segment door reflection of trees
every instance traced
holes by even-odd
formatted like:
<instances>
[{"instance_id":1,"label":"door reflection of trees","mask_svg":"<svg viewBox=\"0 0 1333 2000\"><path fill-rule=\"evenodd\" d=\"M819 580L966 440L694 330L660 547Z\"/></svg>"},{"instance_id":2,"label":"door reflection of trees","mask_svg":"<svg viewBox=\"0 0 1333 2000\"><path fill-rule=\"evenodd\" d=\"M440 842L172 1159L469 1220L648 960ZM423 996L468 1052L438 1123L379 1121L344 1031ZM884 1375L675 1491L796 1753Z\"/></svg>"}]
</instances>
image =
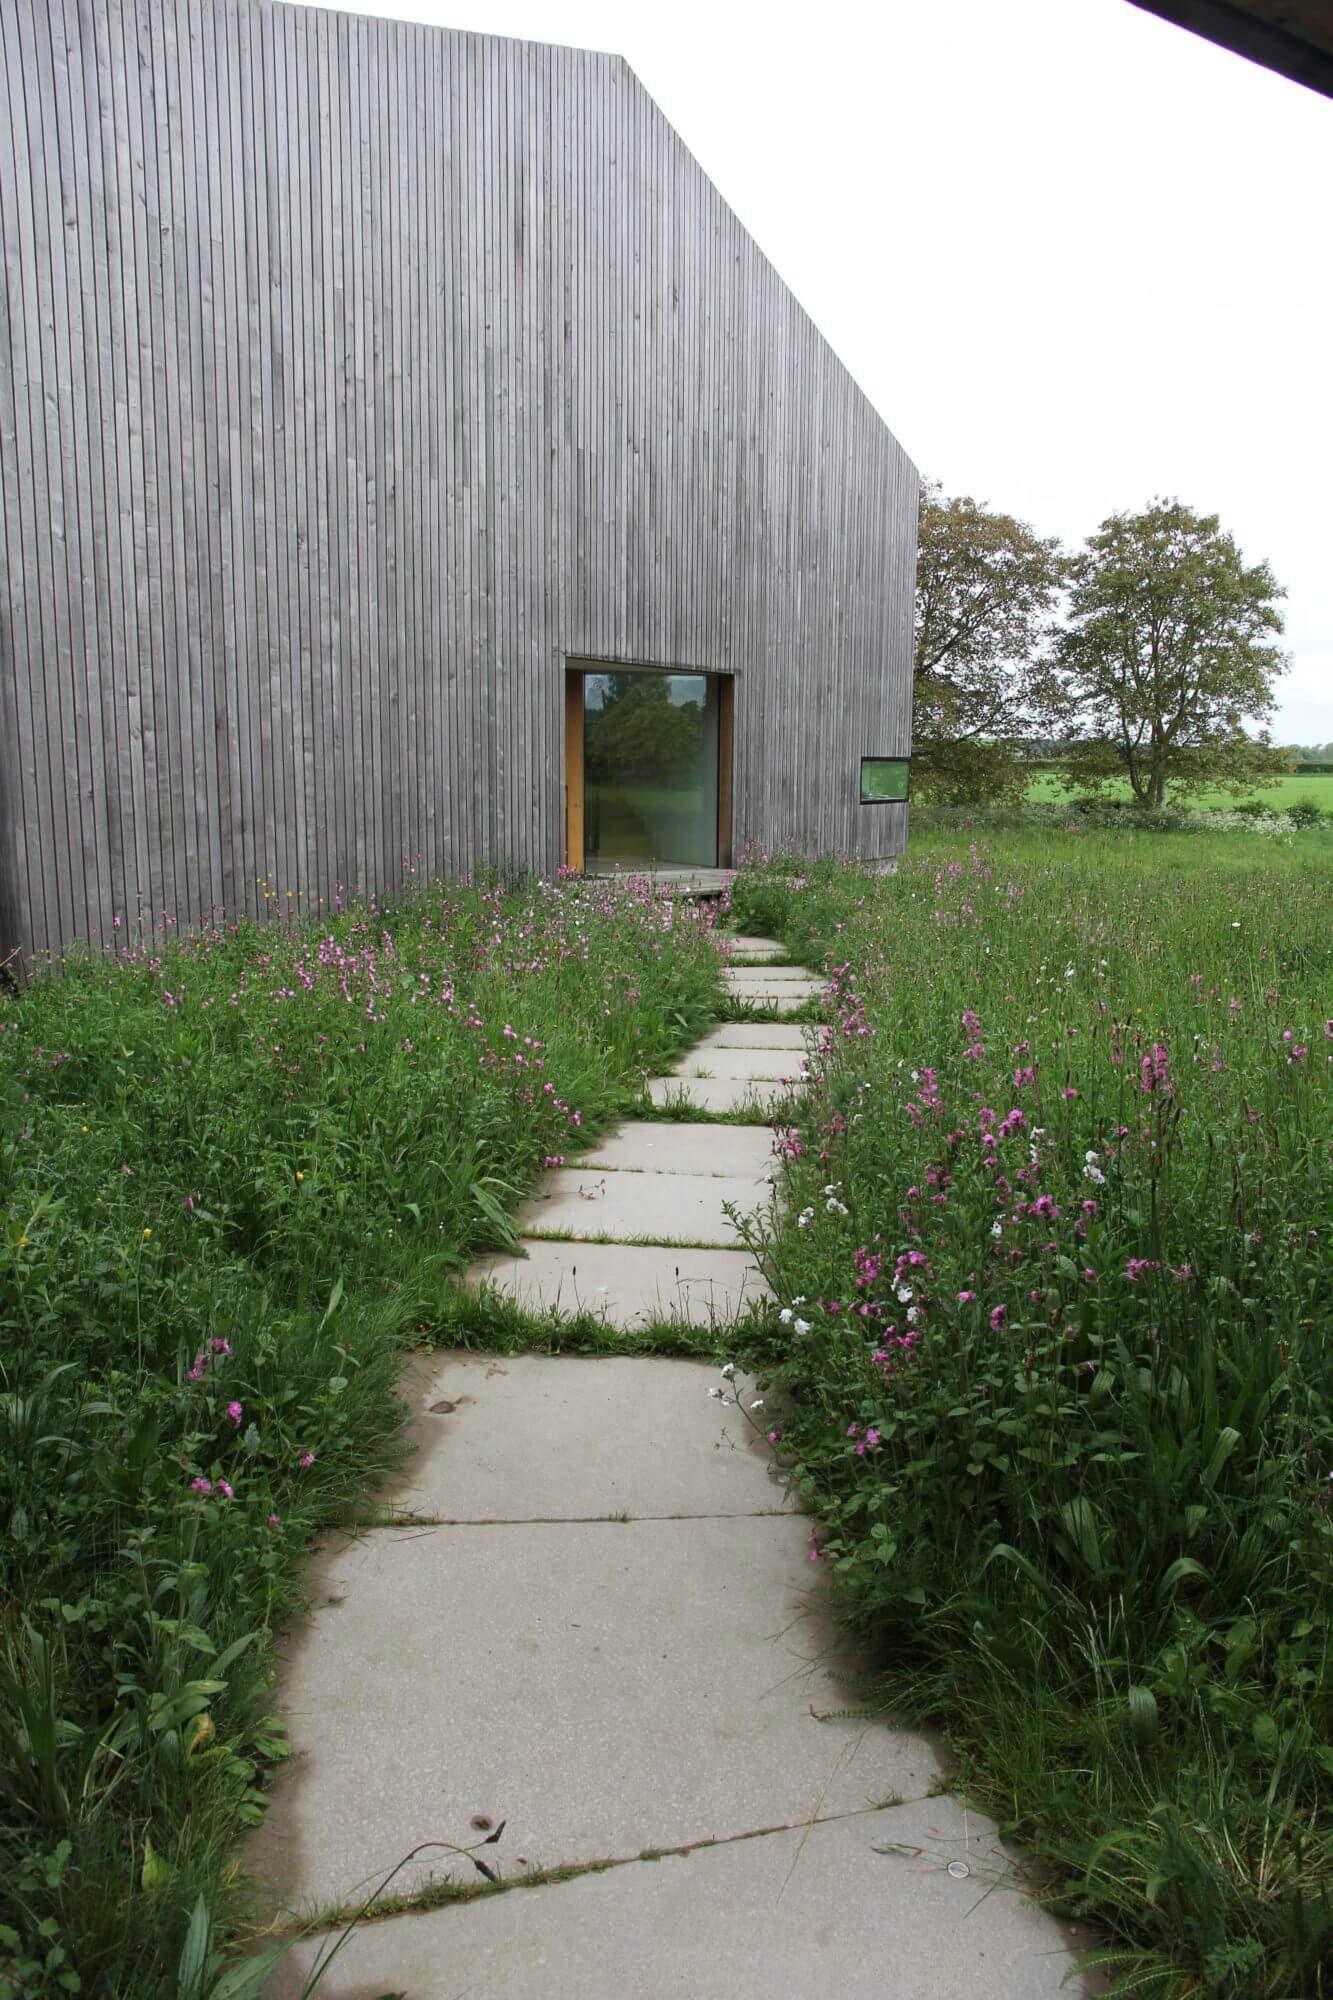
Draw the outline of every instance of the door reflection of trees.
<instances>
[{"instance_id":1,"label":"door reflection of trees","mask_svg":"<svg viewBox=\"0 0 1333 2000\"><path fill-rule=\"evenodd\" d=\"M646 671L588 673L584 683L585 834L588 859L624 865L661 862L712 865L716 857L717 773L716 691L708 676Z\"/></svg>"}]
</instances>

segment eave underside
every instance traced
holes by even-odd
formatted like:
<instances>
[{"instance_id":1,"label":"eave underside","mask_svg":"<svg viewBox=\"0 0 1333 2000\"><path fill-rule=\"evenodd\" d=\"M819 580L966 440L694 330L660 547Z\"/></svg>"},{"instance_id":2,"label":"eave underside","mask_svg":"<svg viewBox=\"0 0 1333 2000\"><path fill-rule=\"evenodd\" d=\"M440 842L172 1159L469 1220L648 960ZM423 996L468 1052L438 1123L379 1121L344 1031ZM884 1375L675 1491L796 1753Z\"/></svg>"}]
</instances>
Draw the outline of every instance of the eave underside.
<instances>
[{"instance_id":1,"label":"eave underside","mask_svg":"<svg viewBox=\"0 0 1333 2000\"><path fill-rule=\"evenodd\" d=\"M1132 0L1135 5L1325 95L1333 96L1333 11L1328 0Z\"/></svg>"}]
</instances>

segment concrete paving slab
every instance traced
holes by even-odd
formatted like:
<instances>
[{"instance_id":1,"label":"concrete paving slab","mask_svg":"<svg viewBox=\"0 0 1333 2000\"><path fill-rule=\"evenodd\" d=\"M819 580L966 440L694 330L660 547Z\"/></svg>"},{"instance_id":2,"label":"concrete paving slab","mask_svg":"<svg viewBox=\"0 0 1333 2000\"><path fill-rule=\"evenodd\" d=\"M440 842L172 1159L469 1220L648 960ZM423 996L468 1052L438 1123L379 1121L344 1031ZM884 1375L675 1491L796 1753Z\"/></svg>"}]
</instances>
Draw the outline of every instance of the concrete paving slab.
<instances>
[{"instance_id":1,"label":"concrete paving slab","mask_svg":"<svg viewBox=\"0 0 1333 2000\"><path fill-rule=\"evenodd\" d=\"M407 1438L418 1448L385 1498L397 1506L449 1520L577 1520L624 1512L636 1518L791 1512L794 1504L773 1472L770 1449L745 1418L707 1395L723 1381L715 1365L660 1357L502 1355L441 1352L413 1364L403 1388L412 1411ZM747 1405L756 1392L749 1377L736 1378Z\"/></svg>"},{"instance_id":2,"label":"concrete paving slab","mask_svg":"<svg viewBox=\"0 0 1333 2000\"><path fill-rule=\"evenodd\" d=\"M674 1076L726 1078L734 1080L802 1082L803 1051L787 1049L697 1047L673 1071Z\"/></svg>"},{"instance_id":3,"label":"concrete paving slab","mask_svg":"<svg viewBox=\"0 0 1333 2000\"><path fill-rule=\"evenodd\" d=\"M808 990L787 988L780 992L774 989L737 991L733 994L734 998L754 1007L779 1014L794 1013L803 1009L813 1000L818 1004L824 999L824 988Z\"/></svg>"},{"instance_id":4,"label":"concrete paving slab","mask_svg":"<svg viewBox=\"0 0 1333 2000\"><path fill-rule=\"evenodd\" d=\"M378 2000L387 1990L418 2000L455 2000L465 1994L504 2000L779 2000L1085 2000L1094 1984L1077 1976L1064 1983L1082 1938L1025 1898L989 1823L948 1798L935 1798L714 1846L378 1923L354 1934L332 1965L320 2000ZM302 1944L269 1988L270 2000L299 2000L302 1980L336 1941L331 1938ZM526 1871L509 1863L505 1876L520 1880ZM969 1872L951 1877L950 1862Z\"/></svg>"},{"instance_id":5,"label":"concrete paving slab","mask_svg":"<svg viewBox=\"0 0 1333 2000\"><path fill-rule=\"evenodd\" d=\"M609 877L625 882L649 880L659 890L681 895L709 898L718 896L735 882L735 870L715 867L697 867L686 865L657 865L646 863L641 866L592 866L586 870L588 877L598 879Z\"/></svg>"},{"instance_id":6,"label":"concrete paving slab","mask_svg":"<svg viewBox=\"0 0 1333 2000\"><path fill-rule=\"evenodd\" d=\"M500 1252L474 1262L467 1276L472 1284L489 1283L528 1311L590 1312L627 1331L659 1319L676 1319L695 1326L727 1325L752 1304L772 1297L761 1273L744 1251L726 1249L674 1249L616 1244L575 1244L528 1239L524 1258Z\"/></svg>"},{"instance_id":7,"label":"concrete paving slab","mask_svg":"<svg viewBox=\"0 0 1333 2000\"><path fill-rule=\"evenodd\" d=\"M655 1121L624 1121L573 1163L581 1169L606 1168L637 1172L761 1178L775 1169L772 1134L765 1129L736 1126L706 1126Z\"/></svg>"},{"instance_id":8,"label":"concrete paving slab","mask_svg":"<svg viewBox=\"0 0 1333 2000\"><path fill-rule=\"evenodd\" d=\"M744 1110L761 1119L790 1094L786 1086L760 1080L726 1079L703 1079L673 1076L652 1079L647 1087L653 1104L668 1106L680 1104L706 1110L727 1112Z\"/></svg>"},{"instance_id":9,"label":"concrete paving slab","mask_svg":"<svg viewBox=\"0 0 1333 2000\"><path fill-rule=\"evenodd\" d=\"M721 1024L706 1035L695 1045L695 1052L712 1048L756 1048L802 1050L814 1030L799 1025L776 1022L747 1023L733 1022Z\"/></svg>"},{"instance_id":10,"label":"concrete paving slab","mask_svg":"<svg viewBox=\"0 0 1333 2000\"><path fill-rule=\"evenodd\" d=\"M930 1738L865 1720L816 1720L856 1704L821 1575L807 1560L809 1524L795 1514L722 1519L501 1525L374 1531L317 1558L311 1583L315 1607L292 1646L281 1694L294 1750L245 1864L290 1908L344 1901L423 1841L466 1841L475 1815L506 1821L506 1849L539 1866L563 1865L732 1834L924 1795L940 1767ZM428 1855L404 1870L394 1889L403 1894L441 1872Z\"/></svg>"},{"instance_id":11,"label":"concrete paving slab","mask_svg":"<svg viewBox=\"0 0 1333 2000\"><path fill-rule=\"evenodd\" d=\"M738 1241L737 1227L725 1211L729 1204L744 1215L771 1205L772 1187L759 1177L674 1174L649 1176L596 1167L551 1170L514 1220L519 1235L554 1235L582 1241L648 1242L664 1246L691 1244L734 1246Z\"/></svg>"},{"instance_id":12,"label":"concrete paving slab","mask_svg":"<svg viewBox=\"0 0 1333 2000\"><path fill-rule=\"evenodd\" d=\"M788 955L786 947L777 940L764 937L736 934L726 940L735 954L785 960Z\"/></svg>"},{"instance_id":13,"label":"concrete paving slab","mask_svg":"<svg viewBox=\"0 0 1333 2000\"><path fill-rule=\"evenodd\" d=\"M748 982L761 985L815 983L822 988L826 982L822 981L805 966L787 963L779 963L748 967L731 966L724 969L723 978L730 985L743 985Z\"/></svg>"}]
</instances>

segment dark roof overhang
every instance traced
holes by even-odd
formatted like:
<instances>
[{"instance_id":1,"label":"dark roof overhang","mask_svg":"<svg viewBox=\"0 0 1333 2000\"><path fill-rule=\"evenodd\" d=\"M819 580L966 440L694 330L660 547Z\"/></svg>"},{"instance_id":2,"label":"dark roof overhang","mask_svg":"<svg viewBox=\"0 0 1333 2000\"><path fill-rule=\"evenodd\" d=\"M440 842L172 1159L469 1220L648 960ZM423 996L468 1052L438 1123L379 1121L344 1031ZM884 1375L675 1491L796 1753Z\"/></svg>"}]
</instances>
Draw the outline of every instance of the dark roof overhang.
<instances>
[{"instance_id":1,"label":"dark roof overhang","mask_svg":"<svg viewBox=\"0 0 1333 2000\"><path fill-rule=\"evenodd\" d=\"M1333 96L1333 8L1328 0L1131 0L1135 5L1325 95Z\"/></svg>"}]
</instances>

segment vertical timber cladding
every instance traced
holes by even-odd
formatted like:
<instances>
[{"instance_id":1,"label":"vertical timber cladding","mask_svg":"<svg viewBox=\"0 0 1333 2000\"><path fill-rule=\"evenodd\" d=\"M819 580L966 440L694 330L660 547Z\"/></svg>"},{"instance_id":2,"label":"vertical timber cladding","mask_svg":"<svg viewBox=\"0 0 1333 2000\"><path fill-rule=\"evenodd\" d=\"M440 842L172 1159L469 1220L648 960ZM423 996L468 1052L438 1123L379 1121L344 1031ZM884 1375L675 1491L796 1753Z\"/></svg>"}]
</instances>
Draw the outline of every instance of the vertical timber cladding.
<instances>
[{"instance_id":1,"label":"vertical timber cladding","mask_svg":"<svg viewBox=\"0 0 1333 2000\"><path fill-rule=\"evenodd\" d=\"M615 57L248 0L6 0L0 6L0 662L6 677L8 856L29 948L113 937L163 913L196 922L216 906L255 911L500 858L551 871L564 857L564 660L672 661L734 676L733 841L883 853L903 844L905 812L857 806L859 758L908 751L916 471L625 64Z\"/></svg>"}]
</instances>

